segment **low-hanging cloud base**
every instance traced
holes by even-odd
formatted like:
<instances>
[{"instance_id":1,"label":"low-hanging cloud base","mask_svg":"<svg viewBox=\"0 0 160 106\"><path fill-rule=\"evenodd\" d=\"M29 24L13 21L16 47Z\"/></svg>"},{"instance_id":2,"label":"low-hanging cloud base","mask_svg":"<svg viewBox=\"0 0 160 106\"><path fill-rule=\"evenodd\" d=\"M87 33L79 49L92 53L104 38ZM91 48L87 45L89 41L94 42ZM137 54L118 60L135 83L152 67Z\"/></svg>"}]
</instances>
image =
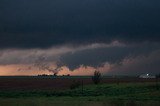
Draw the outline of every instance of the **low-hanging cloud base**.
<instances>
[{"instance_id":1,"label":"low-hanging cloud base","mask_svg":"<svg viewBox=\"0 0 160 106\"><path fill-rule=\"evenodd\" d=\"M126 44L118 41L114 41L108 44L102 43L96 43L88 45L77 46L77 47L65 45L61 46L56 46L51 48L45 49L10 49L0 50L0 68L1 72L6 66L5 70L14 72L15 73L20 73L16 75L18 75L22 74L27 75L35 75L44 73L49 74L57 73L60 75L66 74L75 75L92 75L95 70L99 70L103 75L137 75L145 73L158 74L160 69L159 62L160 64L160 43L154 42L145 42L137 44ZM1 73L1 75L11 75L8 73ZM17 74L12 74L15 75Z\"/></svg>"}]
</instances>

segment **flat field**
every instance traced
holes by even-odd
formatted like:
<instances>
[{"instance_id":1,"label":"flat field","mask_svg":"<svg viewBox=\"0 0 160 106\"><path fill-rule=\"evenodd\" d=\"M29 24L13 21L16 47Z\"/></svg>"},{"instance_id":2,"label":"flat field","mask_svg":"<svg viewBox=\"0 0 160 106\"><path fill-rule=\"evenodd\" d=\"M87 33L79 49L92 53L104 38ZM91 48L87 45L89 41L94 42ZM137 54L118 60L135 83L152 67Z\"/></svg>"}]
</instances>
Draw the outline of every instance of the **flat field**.
<instances>
[{"instance_id":1,"label":"flat field","mask_svg":"<svg viewBox=\"0 0 160 106\"><path fill-rule=\"evenodd\" d=\"M106 77L102 78L101 84L95 85L93 83L91 77L0 77L0 106L160 106L160 85L159 81L156 81L156 79L151 79L127 78L108 78ZM71 87L74 85L76 87Z\"/></svg>"}]
</instances>

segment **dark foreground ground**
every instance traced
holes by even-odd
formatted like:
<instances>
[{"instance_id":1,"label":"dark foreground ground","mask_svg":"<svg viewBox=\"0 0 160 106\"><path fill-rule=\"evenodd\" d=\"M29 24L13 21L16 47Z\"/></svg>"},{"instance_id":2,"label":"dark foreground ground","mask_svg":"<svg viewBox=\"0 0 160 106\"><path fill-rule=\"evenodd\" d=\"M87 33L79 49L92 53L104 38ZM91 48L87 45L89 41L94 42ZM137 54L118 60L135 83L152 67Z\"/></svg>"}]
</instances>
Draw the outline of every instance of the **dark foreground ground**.
<instances>
[{"instance_id":1,"label":"dark foreground ground","mask_svg":"<svg viewBox=\"0 0 160 106\"><path fill-rule=\"evenodd\" d=\"M88 76L84 77L74 76L67 76L63 77L59 76L60 77L48 76L29 76L19 76L7 77L9 76L3 77L1 75L0 80L0 90L46 90L60 90L69 89L71 85L75 82L79 82L84 84L85 85L93 84L92 79L92 78ZM101 81L101 83L111 84L126 83L137 83L152 82L156 82L156 79L142 79L134 77L121 77L117 78L103 77Z\"/></svg>"},{"instance_id":2,"label":"dark foreground ground","mask_svg":"<svg viewBox=\"0 0 160 106\"><path fill-rule=\"evenodd\" d=\"M95 85L93 83L91 79L91 77L0 77L0 106L160 106L160 83L157 83L156 79L143 79L126 77L124 78L111 78L103 77L102 80L101 84Z\"/></svg>"}]
</instances>

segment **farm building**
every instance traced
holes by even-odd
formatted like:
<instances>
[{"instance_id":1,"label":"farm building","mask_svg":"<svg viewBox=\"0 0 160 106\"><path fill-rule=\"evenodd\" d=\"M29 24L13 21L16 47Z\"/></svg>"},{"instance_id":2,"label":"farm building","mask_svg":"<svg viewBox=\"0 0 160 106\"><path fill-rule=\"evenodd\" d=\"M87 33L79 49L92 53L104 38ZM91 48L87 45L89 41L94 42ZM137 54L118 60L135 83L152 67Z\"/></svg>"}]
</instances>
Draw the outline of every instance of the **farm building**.
<instances>
[{"instance_id":1,"label":"farm building","mask_svg":"<svg viewBox=\"0 0 160 106\"><path fill-rule=\"evenodd\" d=\"M156 78L156 77L147 73L148 74L143 74L138 77L140 78Z\"/></svg>"}]
</instances>

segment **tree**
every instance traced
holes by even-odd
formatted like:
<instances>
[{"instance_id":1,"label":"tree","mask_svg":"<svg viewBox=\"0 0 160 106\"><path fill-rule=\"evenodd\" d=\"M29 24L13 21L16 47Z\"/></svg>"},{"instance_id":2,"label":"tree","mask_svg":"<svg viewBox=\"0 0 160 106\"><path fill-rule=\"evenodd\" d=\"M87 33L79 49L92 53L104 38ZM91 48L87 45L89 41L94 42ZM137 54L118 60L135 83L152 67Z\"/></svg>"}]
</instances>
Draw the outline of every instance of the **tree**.
<instances>
[{"instance_id":1,"label":"tree","mask_svg":"<svg viewBox=\"0 0 160 106\"><path fill-rule=\"evenodd\" d=\"M94 74L93 78L92 76L92 82L93 80L94 84L99 84L101 80L101 73L99 71L95 71Z\"/></svg>"},{"instance_id":2,"label":"tree","mask_svg":"<svg viewBox=\"0 0 160 106\"><path fill-rule=\"evenodd\" d=\"M160 75L160 74L157 74L156 77L156 85L157 91L159 88L159 84L158 86Z\"/></svg>"}]
</instances>

